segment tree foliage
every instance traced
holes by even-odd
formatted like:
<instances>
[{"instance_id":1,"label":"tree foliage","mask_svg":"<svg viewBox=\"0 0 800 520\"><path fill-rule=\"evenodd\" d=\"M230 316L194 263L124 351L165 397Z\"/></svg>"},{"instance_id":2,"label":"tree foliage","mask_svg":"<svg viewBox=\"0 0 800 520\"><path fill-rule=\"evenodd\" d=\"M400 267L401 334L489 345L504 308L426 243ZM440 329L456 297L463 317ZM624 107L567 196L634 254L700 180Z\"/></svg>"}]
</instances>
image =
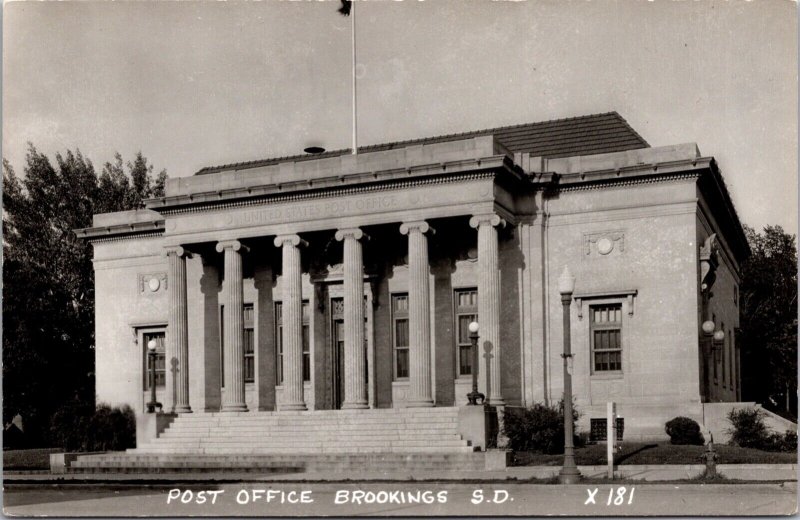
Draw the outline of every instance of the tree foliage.
<instances>
[{"instance_id":1,"label":"tree foliage","mask_svg":"<svg viewBox=\"0 0 800 520\"><path fill-rule=\"evenodd\" d=\"M115 164L107 163L101 175L97 175L90 160L78 151L55 155L55 165L33 146L29 145L23 176L18 177L10 163L3 160L3 419L6 424L17 414L22 414L26 438L36 444L48 442L49 420L56 410L71 402L94 403L94 286L91 245L77 238L72 230L92 226L92 214L141 207L144 198L162 195L166 171L153 178L152 169L140 152L128 166L128 173L123 171L121 155L117 154Z\"/></svg>"},{"instance_id":2,"label":"tree foliage","mask_svg":"<svg viewBox=\"0 0 800 520\"><path fill-rule=\"evenodd\" d=\"M740 294L740 335L743 399L747 401L756 401L777 412L787 412L796 418L797 408L797 257L795 236L787 233L779 226L768 226L760 233L748 227L744 228L753 254L742 266L742 280Z\"/></svg>"}]
</instances>

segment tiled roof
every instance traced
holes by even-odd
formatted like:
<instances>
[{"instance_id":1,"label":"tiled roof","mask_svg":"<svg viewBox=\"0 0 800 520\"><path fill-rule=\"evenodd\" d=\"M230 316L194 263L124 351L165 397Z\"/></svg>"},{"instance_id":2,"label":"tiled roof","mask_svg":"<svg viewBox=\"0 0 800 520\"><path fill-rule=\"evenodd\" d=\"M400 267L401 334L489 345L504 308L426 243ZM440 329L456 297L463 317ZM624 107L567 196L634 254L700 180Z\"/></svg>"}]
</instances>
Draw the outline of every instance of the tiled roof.
<instances>
[{"instance_id":1,"label":"tiled roof","mask_svg":"<svg viewBox=\"0 0 800 520\"><path fill-rule=\"evenodd\" d=\"M516 125L447 135L359 147L359 153L384 151L419 144L429 144L470 138L487 135L494 135L499 142L512 152L521 152L553 158L597 154L644 148L650 146L617 112L610 112L563 119ZM349 154L351 149L344 149L315 154L307 154L281 157L202 168L196 175L208 174L226 170L252 168L277 164L283 162L310 160Z\"/></svg>"}]
</instances>

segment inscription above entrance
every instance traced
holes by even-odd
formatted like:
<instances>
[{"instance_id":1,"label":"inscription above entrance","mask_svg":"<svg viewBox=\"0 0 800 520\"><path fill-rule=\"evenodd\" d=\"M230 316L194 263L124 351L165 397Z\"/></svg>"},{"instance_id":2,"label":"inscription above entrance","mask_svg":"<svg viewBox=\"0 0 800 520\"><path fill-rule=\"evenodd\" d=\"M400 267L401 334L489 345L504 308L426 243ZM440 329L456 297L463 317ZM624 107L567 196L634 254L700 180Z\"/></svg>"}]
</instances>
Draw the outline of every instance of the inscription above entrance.
<instances>
[{"instance_id":1,"label":"inscription above entrance","mask_svg":"<svg viewBox=\"0 0 800 520\"><path fill-rule=\"evenodd\" d=\"M257 225L283 221L318 219L346 214L391 210L400 207L398 197L394 195L381 195L379 196L338 200L328 200L300 205L289 205L266 208L235 214L228 214L226 220L227 224L236 226L241 225Z\"/></svg>"}]
</instances>

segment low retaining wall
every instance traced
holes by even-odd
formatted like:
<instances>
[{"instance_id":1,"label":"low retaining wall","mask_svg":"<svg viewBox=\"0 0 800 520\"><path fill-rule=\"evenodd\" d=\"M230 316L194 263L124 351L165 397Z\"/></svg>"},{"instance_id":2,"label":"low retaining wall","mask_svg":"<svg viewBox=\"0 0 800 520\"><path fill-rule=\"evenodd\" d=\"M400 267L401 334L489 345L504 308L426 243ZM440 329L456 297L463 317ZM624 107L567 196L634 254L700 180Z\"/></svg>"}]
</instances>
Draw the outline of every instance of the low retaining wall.
<instances>
[{"instance_id":1,"label":"low retaining wall","mask_svg":"<svg viewBox=\"0 0 800 520\"><path fill-rule=\"evenodd\" d=\"M68 452L66 453L53 453L49 455L50 465L50 472L53 474L63 474L67 472L67 468L80 456L87 455L102 454L107 452Z\"/></svg>"}]
</instances>

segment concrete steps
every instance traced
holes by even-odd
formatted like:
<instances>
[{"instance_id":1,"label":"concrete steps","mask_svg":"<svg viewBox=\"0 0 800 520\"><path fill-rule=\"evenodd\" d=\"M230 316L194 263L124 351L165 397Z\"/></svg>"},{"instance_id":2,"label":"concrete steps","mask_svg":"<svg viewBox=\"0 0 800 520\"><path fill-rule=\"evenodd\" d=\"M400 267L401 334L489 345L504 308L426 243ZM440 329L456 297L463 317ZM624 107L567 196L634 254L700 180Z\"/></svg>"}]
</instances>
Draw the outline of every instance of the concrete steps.
<instances>
[{"instance_id":1,"label":"concrete steps","mask_svg":"<svg viewBox=\"0 0 800 520\"><path fill-rule=\"evenodd\" d=\"M239 472L276 473L318 471L364 471L484 469L484 453L477 453L458 433L458 407L423 409L340 410L295 412L199 413L181 415L157 438L139 444L136 449L119 453L79 457L70 467L70 472L146 472L163 473L186 472Z\"/></svg>"},{"instance_id":2,"label":"concrete steps","mask_svg":"<svg viewBox=\"0 0 800 520\"><path fill-rule=\"evenodd\" d=\"M246 453L357 453L374 452L387 453L420 452L428 453L440 450L455 452L470 452L472 447L458 435L458 408L306 411L302 412L203 413L182 415L158 438L136 447L135 453L191 453L204 454L241 452Z\"/></svg>"}]
</instances>

